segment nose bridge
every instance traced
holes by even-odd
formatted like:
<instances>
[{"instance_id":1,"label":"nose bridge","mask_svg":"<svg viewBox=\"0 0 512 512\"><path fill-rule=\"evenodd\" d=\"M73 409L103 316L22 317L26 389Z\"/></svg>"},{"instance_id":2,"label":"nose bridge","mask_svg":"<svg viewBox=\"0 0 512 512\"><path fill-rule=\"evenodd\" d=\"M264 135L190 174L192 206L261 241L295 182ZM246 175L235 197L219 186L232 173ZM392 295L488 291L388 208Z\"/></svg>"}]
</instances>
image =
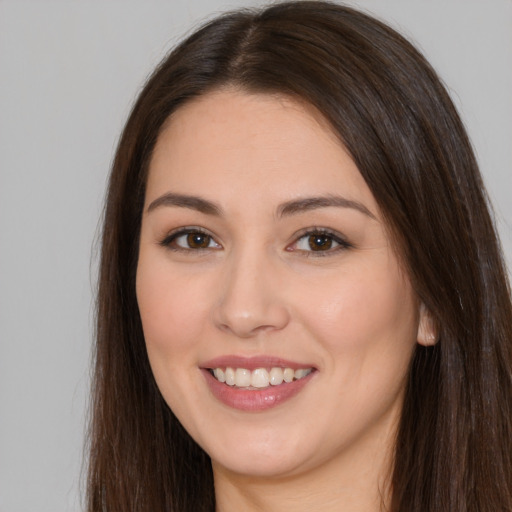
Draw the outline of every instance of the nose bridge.
<instances>
[{"instance_id":1,"label":"nose bridge","mask_svg":"<svg viewBox=\"0 0 512 512\"><path fill-rule=\"evenodd\" d=\"M215 321L219 328L231 332L240 337L251 337L261 332L281 329L288 323L288 311L280 289L279 269L278 264L270 252L261 247L255 247L255 244L248 244L232 252L227 259L223 275L219 298L215 312Z\"/></svg>"}]
</instances>

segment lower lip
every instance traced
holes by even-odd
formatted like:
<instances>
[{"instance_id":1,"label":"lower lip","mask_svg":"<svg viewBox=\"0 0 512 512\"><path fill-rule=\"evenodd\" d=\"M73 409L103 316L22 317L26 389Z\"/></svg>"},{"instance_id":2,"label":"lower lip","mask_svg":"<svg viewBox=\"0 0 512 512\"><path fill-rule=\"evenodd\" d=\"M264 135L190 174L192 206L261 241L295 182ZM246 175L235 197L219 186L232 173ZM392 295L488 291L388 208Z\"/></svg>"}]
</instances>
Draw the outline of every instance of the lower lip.
<instances>
[{"instance_id":1,"label":"lower lip","mask_svg":"<svg viewBox=\"0 0 512 512\"><path fill-rule=\"evenodd\" d=\"M254 390L247 390L228 385L220 382L211 375L210 371L203 369L206 381L212 393L219 401L232 408L244 411L252 412L263 411L277 406L290 399L301 391L310 380L315 372L314 371L301 379L275 386L270 385L266 388Z\"/></svg>"}]
</instances>

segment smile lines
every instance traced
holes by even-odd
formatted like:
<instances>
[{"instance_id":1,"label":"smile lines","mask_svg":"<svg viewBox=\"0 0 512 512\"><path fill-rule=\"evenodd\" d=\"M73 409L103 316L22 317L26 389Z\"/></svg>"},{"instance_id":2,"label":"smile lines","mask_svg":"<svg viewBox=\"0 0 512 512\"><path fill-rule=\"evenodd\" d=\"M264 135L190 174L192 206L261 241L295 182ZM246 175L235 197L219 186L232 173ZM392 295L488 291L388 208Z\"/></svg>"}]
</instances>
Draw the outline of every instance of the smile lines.
<instances>
[{"instance_id":1,"label":"smile lines","mask_svg":"<svg viewBox=\"0 0 512 512\"><path fill-rule=\"evenodd\" d=\"M235 386L240 388L255 389L260 389L279 385L284 382L287 383L304 378L312 372L313 368L298 369L274 367L269 370L265 368L257 368L252 371L244 368L236 368L226 367L225 369L221 368L210 369L210 373L220 382L231 386Z\"/></svg>"}]
</instances>

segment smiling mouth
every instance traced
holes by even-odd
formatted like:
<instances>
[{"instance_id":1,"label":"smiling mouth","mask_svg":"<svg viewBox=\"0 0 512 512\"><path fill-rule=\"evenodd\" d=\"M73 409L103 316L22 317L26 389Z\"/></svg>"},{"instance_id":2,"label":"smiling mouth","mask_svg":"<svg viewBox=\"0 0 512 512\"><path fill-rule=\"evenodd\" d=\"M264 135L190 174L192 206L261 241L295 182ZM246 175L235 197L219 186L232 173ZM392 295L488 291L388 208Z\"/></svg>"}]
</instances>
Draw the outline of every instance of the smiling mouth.
<instances>
[{"instance_id":1,"label":"smiling mouth","mask_svg":"<svg viewBox=\"0 0 512 512\"><path fill-rule=\"evenodd\" d=\"M246 368L218 367L208 369L209 373L219 382L235 388L246 390L259 390L273 386L278 386L284 383L290 383L294 381L300 380L309 375L315 368L301 368L297 369L276 367L268 368L257 368L252 371Z\"/></svg>"}]
</instances>

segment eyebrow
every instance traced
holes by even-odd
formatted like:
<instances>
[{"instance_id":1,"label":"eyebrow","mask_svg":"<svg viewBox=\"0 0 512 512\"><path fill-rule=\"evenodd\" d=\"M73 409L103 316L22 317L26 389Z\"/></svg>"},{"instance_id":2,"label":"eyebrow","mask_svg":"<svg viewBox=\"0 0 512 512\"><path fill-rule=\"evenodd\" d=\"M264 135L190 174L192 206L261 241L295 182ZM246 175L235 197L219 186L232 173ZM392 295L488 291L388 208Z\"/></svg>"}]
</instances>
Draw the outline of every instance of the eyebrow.
<instances>
[{"instance_id":1,"label":"eyebrow","mask_svg":"<svg viewBox=\"0 0 512 512\"><path fill-rule=\"evenodd\" d=\"M151 202L147 209L147 214L159 207L166 206L172 206L193 209L205 214L219 216L222 214L222 210L219 206L212 202L197 196L184 195L170 192L163 195Z\"/></svg>"},{"instance_id":2,"label":"eyebrow","mask_svg":"<svg viewBox=\"0 0 512 512\"><path fill-rule=\"evenodd\" d=\"M285 217L317 209L332 207L338 207L354 209L375 220L375 215L365 206L360 202L352 200L336 195L328 195L326 196L310 197L288 201L280 205L277 210L278 217ZM169 192L159 197L150 203L147 209L147 214L161 206L188 208L209 215L222 216L223 212L222 208L216 204L210 201L200 197Z\"/></svg>"},{"instance_id":3,"label":"eyebrow","mask_svg":"<svg viewBox=\"0 0 512 512\"><path fill-rule=\"evenodd\" d=\"M363 204L357 201L352 200L336 195L328 195L326 196L312 197L288 201L279 206L278 211L278 215L281 217L297 214L316 209L331 207L338 207L354 209L375 220L377 219L374 214Z\"/></svg>"}]
</instances>

